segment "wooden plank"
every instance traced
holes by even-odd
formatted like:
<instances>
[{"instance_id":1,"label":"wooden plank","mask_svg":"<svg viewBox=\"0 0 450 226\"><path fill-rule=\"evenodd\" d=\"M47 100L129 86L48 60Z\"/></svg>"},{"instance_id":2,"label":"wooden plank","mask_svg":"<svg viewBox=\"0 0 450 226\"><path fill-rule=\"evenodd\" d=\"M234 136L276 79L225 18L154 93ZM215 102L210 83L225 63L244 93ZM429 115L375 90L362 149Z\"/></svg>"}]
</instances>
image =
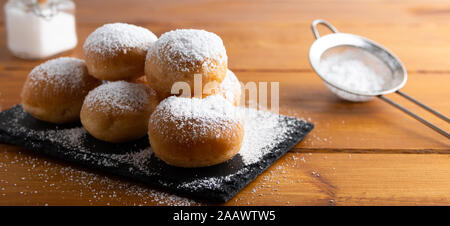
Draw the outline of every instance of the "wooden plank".
<instances>
[{"instance_id":1,"label":"wooden plank","mask_svg":"<svg viewBox=\"0 0 450 226\"><path fill-rule=\"evenodd\" d=\"M430 129L407 115L378 99L363 103L353 103L340 100L326 88L318 76L312 73L287 73L235 72L242 81L276 81L280 83L280 113L310 120L317 125L305 141L296 147L309 149L313 151L322 151L333 152L337 151L368 152L384 152L388 153L395 152L425 152L450 153L450 141L443 136ZM442 101L442 97L449 96L450 90L441 84L450 84L450 77L446 74L411 74L408 82L403 91L413 96L446 115L450 115L450 102ZM427 112L393 94L387 96L439 126L445 130L450 132L450 125Z\"/></svg>"},{"instance_id":2,"label":"wooden plank","mask_svg":"<svg viewBox=\"0 0 450 226\"><path fill-rule=\"evenodd\" d=\"M343 32L355 33L375 40L389 48L403 60L410 71L424 70L449 70L449 64L445 57L450 50L447 44L450 31L450 14L446 13L450 7L450 3L446 1L408 1L408 5L403 1L389 1L389 5L382 1L316 1L312 0L304 1L287 0L283 1L254 1L250 0L218 1L187 1L182 7L178 7L173 1L158 3L154 8L155 2L140 1L129 5L130 9L117 12L117 20L143 24L152 29L156 24L157 34L159 27L163 27L167 30L179 27L200 27L216 32L222 36L229 50L231 67L240 68L310 69L307 59L308 49L313 40L309 25L314 19L321 18L327 19ZM79 19L80 23L95 23L100 24L112 21L109 13L121 5L121 1L109 1L108 5L100 1L94 3L90 2L79 2L80 13ZM88 13L95 8L104 10L93 13ZM143 19L142 15L149 15ZM140 7L146 5L150 7Z\"/></svg>"},{"instance_id":3,"label":"wooden plank","mask_svg":"<svg viewBox=\"0 0 450 226\"><path fill-rule=\"evenodd\" d=\"M191 27L199 28L214 32L221 36L224 41L229 59L230 68L270 71L312 71L308 58L309 49L314 40L310 27L311 20L304 22L278 23L263 23L259 22L246 23L240 22L216 24L197 24L193 26L188 23L182 22L172 25L165 26L145 23L141 25L150 29L158 35L173 29ZM335 24L341 31L361 35L380 43L395 53L403 62L409 73L418 72L426 73L433 72L450 72L450 66L445 56L450 51L450 47L447 45L450 32L450 26L446 25L439 26L417 25L395 25L387 26L383 24L370 24L360 23L355 25L351 24ZM0 53L1 67L29 68L39 62L19 60L6 51ZM102 24L84 25L78 29L79 43L77 48L68 55L83 58L81 48L82 44L89 33ZM6 50L5 36L0 37L0 44ZM0 32L4 34L4 27L0 27ZM412 32L421 34L412 36Z\"/></svg>"},{"instance_id":4,"label":"wooden plank","mask_svg":"<svg viewBox=\"0 0 450 226\"><path fill-rule=\"evenodd\" d=\"M200 205L197 202L152 189L146 186L89 169L73 165L30 152L17 147L0 144L0 205L117 205Z\"/></svg>"},{"instance_id":5,"label":"wooden plank","mask_svg":"<svg viewBox=\"0 0 450 226\"><path fill-rule=\"evenodd\" d=\"M364 154L322 153L318 154L300 153L291 153L283 158L240 193L235 199L231 200L228 204L246 205L450 205L450 200L450 168L448 155L425 154Z\"/></svg>"},{"instance_id":6,"label":"wooden plank","mask_svg":"<svg viewBox=\"0 0 450 226\"><path fill-rule=\"evenodd\" d=\"M83 58L81 46L88 34L101 24L118 21L132 23L147 27L159 35L175 28L202 28L219 34L226 45L230 66L242 81L280 81L280 107L283 114L310 119L317 127L306 139L226 205L449 205L449 162L450 144L448 140L388 105L378 100L365 103L349 103L341 101L328 91L312 70L308 61L308 50L314 40L309 24L318 17L328 20L343 32L358 34L379 42L394 52L404 63L408 71L409 79L404 91L443 113L450 116L449 91L450 65L448 61L450 29L450 2L439 0L385 1L381 0L363 1L356 0L334 1L329 0L283 1L257 0L185 0L181 8L177 0L160 1L128 0L126 5L120 0L81 0L77 2L78 35L80 42L76 49L63 55ZM0 205L143 205L206 204L180 199L132 182L33 154L16 147L0 144ZM3 10L0 11L0 109L6 109L20 102L19 93L28 72L42 61L24 61L14 57L7 51ZM438 120L428 113L394 95L388 96L449 131L450 126ZM326 33L325 29L320 28L321 33Z\"/></svg>"},{"instance_id":7,"label":"wooden plank","mask_svg":"<svg viewBox=\"0 0 450 226\"><path fill-rule=\"evenodd\" d=\"M171 2L155 2L134 0L123 6L121 1L115 0L106 4L102 1L78 1L78 26L80 44L73 55L82 57L81 46L86 36L97 27L105 23L118 21L133 23L147 27L159 35L167 31L178 28L200 28L215 32L223 38L227 48L231 67L241 69L275 70L311 70L307 57L310 46L314 40L310 27L311 22L319 17L329 20L341 31L361 35L376 41L390 49L404 62L409 72L450 72L450 66L445 57L450 50L448 43L450 31L449 14L444 10L450 8L449 3L444 1L413 1L405 4L401 1L393 1L385 5L383 1L348 1L344 3L331 1L308 1L304 2L292 1L275 2L268 1L189 1L181 8ZM10 66L23 67L22 63L5 51L0 54L0 60ZM0 35L0 45L6 48L5 35ZM4 33L4 23L0 31ZM120 6L124 10L115 10Z\"/></svg>"},{"instance_id":8,"label":"wooden plank","mask_svg":"<svg viewBox=\"0 0 450 226\"><path fill-rule=\"evenodd\" d=\"M287 154L225 205L450 205L450 195L447 190L450 186L450 173L449 156L433 154L375 154L319 153L297 152ZM201 205L208 204L187 199L183 199L155 190L143 185L80 167L74 166L10 146L0 144L0 205L193 205Z\"/></svg>"}]
</instances>

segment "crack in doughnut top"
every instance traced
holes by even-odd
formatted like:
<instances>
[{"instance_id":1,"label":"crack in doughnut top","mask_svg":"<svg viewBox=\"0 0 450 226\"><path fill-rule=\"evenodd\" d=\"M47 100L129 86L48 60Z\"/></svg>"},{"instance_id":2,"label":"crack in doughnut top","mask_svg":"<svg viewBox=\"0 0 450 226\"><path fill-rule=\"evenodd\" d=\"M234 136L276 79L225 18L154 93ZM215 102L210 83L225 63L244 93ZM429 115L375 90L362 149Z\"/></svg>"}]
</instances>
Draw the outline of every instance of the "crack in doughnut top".
<instances>
[{"instance_id":1,"label":"crack in doughnut top","mask_svg":"<svg viewBox=\"0 0 450 226\"><path fill-rule=\"evenodd\" d=\"M215 34L204 30L188 29L178 29L164 33L150 48L147 54L147 60L152 56L156 56L160 64L168 64L170 71L192 72L197 69L195 65L199 65L204 69L209 71L210 67L214 67L218 62L221 64L227 62L227 58L226 51L221 38Z\"/></svg>"},{"instance_id":2,"label":"crack in doughnut top","mask_svg":"<svg viewBox=\"0 0 450 226\"><path fill-rule=\"evenodd\" d=\"M169 124L176 125L178 131L183 131L183 133L176 134L176 138L179 140L188 142L206 136L213 132L218 139L222 135L222 131L242 121L240 115L234 106L222 97L217 95L212 95L203 99L178 97L172 96L167 98L160 103L154 113L150 118L152 124L161 127L156 129L163 134L169 130L163 127ZM168 139L170 134L165 134Z\"/></svg>"},{"instance_id":3,"label":"crack in doughnut top","mask_svg":"<svg viewBox=\"0 0 450 226\"><path fill-rule=\"evenodd\" d=\"M129 50L134 48L138 48L146 51L149 47L151 43L155 42L157 40L157 36L147 29L142 27L130 24L122 23L113 23L111 24L106 24L98 28L88 36L83 46L85 52L90 51L105 55L110 54L114 55L121 51L125 54Z\"/></svg>"},{"instance_id":4,"label":"crack in doughnut top","mask_svg":"<svg viewBox=\"0 0 450 226\"><path fill-rule=\"evenodd\" d=\"M144 109L148 105L149 101L149 95L146 91L155 92L151 89L148 89L146 85L143 84L131 83L123 81L119 81L115 82L109 82L100 86L89 92L85 99L84 104L88 109L102 109L108 112L124 113L127 112L135 112Z\"/></svg>"},{"instance_id":5,"label":"crack in doughnut top","mask_svg":"<svg viewBox=\"0 0 450 226\"><path fill-rule=\"evenodd\" d=\"M76 91L82 89L84 85L83 81L83 77L87 72L86 66L84 61L76 58L68 57L60 57L46 62L36 67L30 72L29 77L29 81L34 85L40 84L45 86L52 85L53 89L68 89L72 91Z\"/></svg>"}]
</instances>

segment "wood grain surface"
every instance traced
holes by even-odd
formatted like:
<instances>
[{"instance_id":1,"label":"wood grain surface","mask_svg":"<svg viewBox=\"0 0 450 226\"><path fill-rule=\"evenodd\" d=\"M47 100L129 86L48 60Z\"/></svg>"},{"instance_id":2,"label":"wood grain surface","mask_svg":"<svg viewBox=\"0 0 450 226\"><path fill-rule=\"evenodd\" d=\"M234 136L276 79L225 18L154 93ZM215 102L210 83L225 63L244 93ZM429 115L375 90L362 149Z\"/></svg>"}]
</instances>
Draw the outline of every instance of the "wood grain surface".
<instances>
[{"instance_id":1,"label":"wood grain surface","mask_svg":"<svg viewBox=\"0 0 450 226\"><path fill-rule=\"evenodd\" d=\"M83 57L81 46L87 35L100 25L110 22L127 22L147 27L158 35L176 28L199 28L214 32L221 36L226 46L229 59L229 66L242 82L253 81L280 82L280 113L312 121L316 126L310 135L225 205L450 205L450 141L396 109L377 99L364 103L351 103L340 100L327 90L310 66L307 56L314 39L309 26L314 19L321 18L328 20L341 31L361 35L380 43L392 51L401 59L408 71L408 82L402 90L446 115L450 114L450 1L401 0L391 1L375 0L371 1L347 0L342 1L320 0L299 1L291 0L188 0L184 1L112 0L76 0L79 44L76 49L62 55ZM211 204L174 196L131 181L35 154L17 147L0 144L0 205L198 205ZM20 102L19 92L29 71L43 61L25 61L12 56L7 49L3 10L0 11L0 109L4 110ZM449 132L450 125L395 95L388 96ZM328 32L321 27L320 32L324 34Z\"/></svg>"}]
</instances>

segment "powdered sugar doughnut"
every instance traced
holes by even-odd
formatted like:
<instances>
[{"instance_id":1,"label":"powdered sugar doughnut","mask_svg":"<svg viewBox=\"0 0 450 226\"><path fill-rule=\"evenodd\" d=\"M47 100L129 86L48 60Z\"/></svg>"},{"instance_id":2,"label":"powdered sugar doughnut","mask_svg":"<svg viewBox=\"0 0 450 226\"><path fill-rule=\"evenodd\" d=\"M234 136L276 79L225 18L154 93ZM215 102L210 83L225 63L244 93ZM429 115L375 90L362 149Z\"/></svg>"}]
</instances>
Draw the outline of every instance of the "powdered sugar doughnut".
<instances>
[{"instance_id":1,"label":"powdered sugar doughnut","mask_svg":"<svg viewBox=\"0 0 450 226\"><path fill-rule=\"evenodd\" d=\"M33 116L44 121L55 123L63 123L75 121L79 119L81 106L85 97L89 91L102 83L100 81L89 75L84 61L79 59L66 57L60 57L46 62L34 68L29 74L26 80L21 93L22 107Z\"/></svg>"},{"instance_id":2,"label":"powdered sugar doughnut","mask_svg":"<svg viewBox=\"0 0 450 226\"><path fill-rule=\"evenodd\" d=\"M148 81L162 97L167 97L171 95L172 84L179 81L185 82L191 86L191 95L194 95L194 75L197 74L201 75L202 81L202 86L210 82L216 82L217 86L222 82L226 75L227 65L227 57L225 48L220 37L213 33L202 30L190 29L180 29L165 33L149 48L145 65L145 71Z\"/></svg>"},{"instance_id":3,"label":"powdered sugar doughnut","mask_svg":"<svg viewBox=\"0 0 450 226\"><path fill-rule=\"evenodd\" d=\"M167 98L160 103L150 118L148 132L150 143L155 155L168 164L183 167L199 167L215 165L226 161L234 156L240 149L244 134L244 128L242 120L235 107L222 97L217 95L212 95L203 99L178 97L173 96Z\"/></svg>"},{"instance_id":4,"label":"powdered sugar doughnut","mask_svg":"<svg viewBox=\"0 0 450 226\"><path fill-rule=\"evenodd\" d=\"M91 74L97 78L110 81L131 79L139 76L144 75L144 70L145 60L148 48L158 39L152 32L145 28L129 24L121 23L114 23L112 24L106 24L98 28L92 33L88 37L85 42L83 47L89 72Z\"/></svg>"},{"instance_id":5,"label":"powdered sugar doughnut","mask_svg":"<svg viewBox=\"0 0 450 226\"><path fill-rule=\"evenodd\" d=\"M155 91L146 85L121 81L109 82L104 84L89 92L85 99L82 107L80 116L83 127L93 136L98 139L109 142L122 142L134 140L143 137L147 132L147 127L149 118L159 102Z\"/></svg>"},{"instance_id":6,"label":"powdered sugar doughnut","mask_svg":"<svg viewBox=\"0 0 450 226\"><path fill-rule=\"evenodd\" d=\"M227 69L227 74L225 78L220 85L218 95L220 95L230 102L235 106L239 106L240 103L242 90L241 89L241 85L239 81L235 75L231 70Z\"/></svg>"}]
</instances>

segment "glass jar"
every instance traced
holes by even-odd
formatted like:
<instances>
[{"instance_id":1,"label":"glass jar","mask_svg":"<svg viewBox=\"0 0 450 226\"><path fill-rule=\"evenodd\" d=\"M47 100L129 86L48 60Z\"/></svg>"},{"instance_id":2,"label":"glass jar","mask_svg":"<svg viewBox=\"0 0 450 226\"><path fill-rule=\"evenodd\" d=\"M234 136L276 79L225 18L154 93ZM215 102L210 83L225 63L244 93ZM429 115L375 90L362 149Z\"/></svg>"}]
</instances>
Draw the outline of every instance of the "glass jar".
<instances>
[{"instance_id":1,"label":"glass jar","mask_svg":"<svg viewBox=\"0 0 450 226\"><path fill-rule=\"evenodd\" d=\"M73 1L69 0L8 0L4 8L5 12L5 19L7 34L7 45L9 49L15 56L26 59L42 59L73 49L77 43L77 39L75 21L75 5Z\"/></svg>"}]
</instances>

